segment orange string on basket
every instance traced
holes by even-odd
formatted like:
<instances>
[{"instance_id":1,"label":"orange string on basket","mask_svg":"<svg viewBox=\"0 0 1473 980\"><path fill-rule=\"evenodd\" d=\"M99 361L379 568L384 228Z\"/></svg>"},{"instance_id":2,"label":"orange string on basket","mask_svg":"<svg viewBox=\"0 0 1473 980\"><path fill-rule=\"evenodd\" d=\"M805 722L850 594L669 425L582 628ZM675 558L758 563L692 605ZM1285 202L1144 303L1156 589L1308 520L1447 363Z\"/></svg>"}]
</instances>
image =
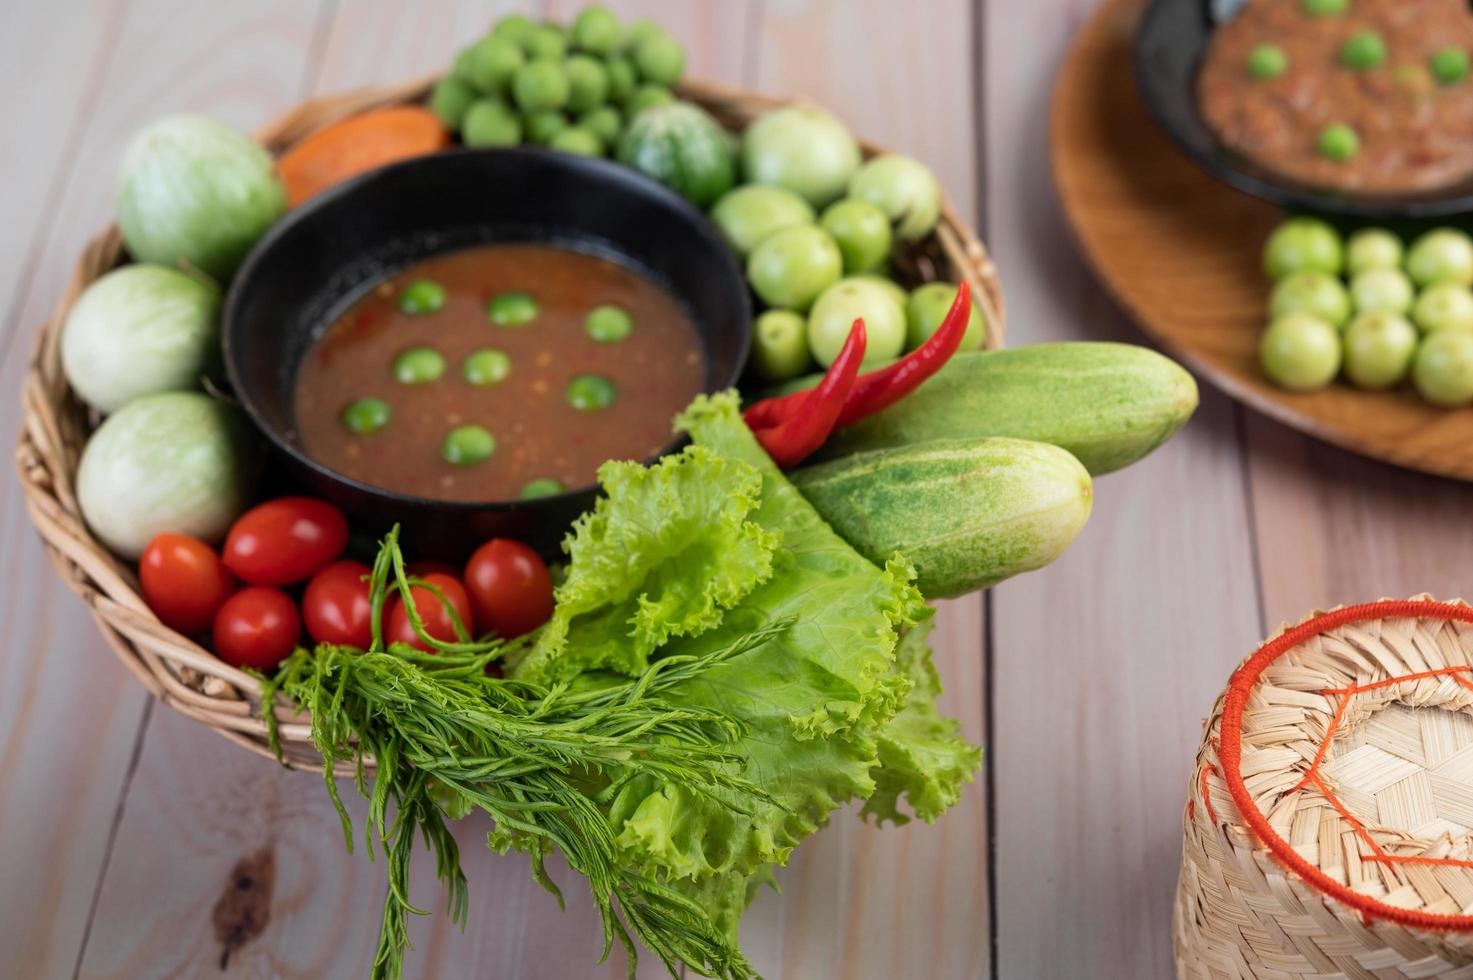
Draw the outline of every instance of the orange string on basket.
<instances>
[{"instance_id":1,"label":"orange string on basket","mask_svg":"<svg viewBox=\"0 0 1473 980\"><path fill-rule=\"evenodd\" d=\"M1385 601L1351 606L1307 620L1263 645L1232 675L1224 701L1220 735L1221 775L1245 822L1278 861L1312 885L1365 915L1420 928L1457 931L1473 930L1473 915L1438 915L1392 906L1350 889L1316 867L1279 836L1256 805L1242 777L1242 721L1252 689L1273 661L1316 635L1348 624L1387 618L1431 618L1473 623L1473 608L1434 601ZM1325 697L1339 695L1343 698L1309 769L1293 790L1312 783L1331 802L1373 852L1361 860L1382 863L1434 864L1473 867L1473 861L1385 854L1319 777L1318 769L1350 701L1357 693L1433 676L1448 676L1473 691L1473 682L1462 675L1473 671L1473 664L1411 674L1347 688L1320 691Z\"/></svg>"}]
</instances>

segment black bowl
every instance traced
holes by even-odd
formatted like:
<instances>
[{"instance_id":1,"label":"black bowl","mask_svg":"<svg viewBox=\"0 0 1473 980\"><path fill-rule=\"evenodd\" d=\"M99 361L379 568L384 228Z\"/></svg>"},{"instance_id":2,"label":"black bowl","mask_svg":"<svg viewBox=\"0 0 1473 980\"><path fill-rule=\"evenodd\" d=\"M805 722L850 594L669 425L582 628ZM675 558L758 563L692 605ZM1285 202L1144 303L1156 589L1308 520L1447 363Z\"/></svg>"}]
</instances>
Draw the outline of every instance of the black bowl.
<instances>
[{"instance_id":1,"label":"black bowl","mask_svg":"<svg viewBox=\"0 0 1473 980\"><path fill-rule=\"evenodd\" d=\"M751 312L748 290L736 258L703 214L661 184L614 163L547 151L463 149L434 154L373 171L313 199L276 224L248 255L226 298L222 330L226 368L237 399L287 462L289 477L344 508L364 528L377 533L398 522L417 553L455 558L489 537L514 537L550 555L575 517L593 506L598 488L591 485L541 499L472 503L439 501L397 493L355 481L316 462L303 451L296 433L292 390L301 358L344 305L380 280L431 254L487 242L542 242L587 251L622 262L661 285L685 306L700 334L706 357L705 391L733 386L742 370L750 342Z\"/></svg>"},{"instance_id":2,"label":"black bowl","mask_svg":"<svg viewBox=\"0 0 1473 980\"><path fill-rule=\"evenodd\" d=\"M1218 22L1213 8L1236 9L1239 4L1208 0L1154 0L1141 18L1134 37L1133 56L1135 74L1146 105L1168 136L1200 166L1230 186L1291 209L1375 221L1427 218L1473 212L1473 181L1429 192L1403 195L1362 195L1307 186L1270 173L1223 145L1199 114L1196 93L1196 71Z\"/></svg>"}]
</instances>

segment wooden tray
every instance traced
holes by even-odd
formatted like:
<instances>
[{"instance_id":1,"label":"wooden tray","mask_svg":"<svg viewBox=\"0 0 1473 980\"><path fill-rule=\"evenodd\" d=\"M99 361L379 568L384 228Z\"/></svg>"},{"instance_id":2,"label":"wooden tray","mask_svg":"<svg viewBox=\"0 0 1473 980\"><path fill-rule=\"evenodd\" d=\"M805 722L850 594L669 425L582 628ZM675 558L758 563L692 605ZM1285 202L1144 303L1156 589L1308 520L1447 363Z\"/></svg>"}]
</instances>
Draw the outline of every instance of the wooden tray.
<instances>
[{"instance_id":1,"label":"wooden tray","mask_svg":"<svg viewBox=\"0 0 1473 980\"><path fill-rule=\"evenodd\" d=\"M1256 348L1265 322L1268 285L1259 262L1264 239L1283 216L1275 207L1223 185L1190 162L1157 128L1138 95L1130 59L1131 38L1143 1L1105 0L1077 37L1057 79L1051 110L1050 144L1053 178L1066 215L1088 260L1113 296L1147 332L1225 392L1286 425L1350 450L1418 470L1473 482L1473 408L1449 411L1429 406L1410 391L1362 392L1340 382L1313 394L1291 394L1274 387L1260 373Z\"/></svg>"}]
</instances>

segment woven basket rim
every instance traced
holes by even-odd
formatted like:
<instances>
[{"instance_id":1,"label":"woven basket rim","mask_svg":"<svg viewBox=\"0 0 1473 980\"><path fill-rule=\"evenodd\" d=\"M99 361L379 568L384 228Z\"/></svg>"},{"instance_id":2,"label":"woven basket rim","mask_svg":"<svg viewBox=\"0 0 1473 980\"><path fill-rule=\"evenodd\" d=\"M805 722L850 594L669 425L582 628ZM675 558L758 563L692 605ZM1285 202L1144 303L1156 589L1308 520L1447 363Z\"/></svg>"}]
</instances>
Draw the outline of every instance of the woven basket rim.
<instances>
[{"instance_id":1,"label":"woven basket rim","mask_svg":"<svg viewBox=\"0 0 1473 980\"><path fill-rule=\"evenodd\" d=\"M81 447L94 424L69 388L60 367L59 344L61 325L84 287L126 259L116 226L109 226L90 241L78 259L69 282L49 318L37 329L22 392L23 421L14 456L29 515L62 581L86 603L108 645L151 695L262 757L274 757L268 747L268 726L259 707L263 688L255 678L220 661L204 647L162 625L143 600L131 565L115 557L91 534L80 515L73 485ZM946 199L934 236L935 268L947 278L967 280L987 322L986 348L1001 348L1005 327L1003 298L993 258ZM438 77L427 77L397 85L358 89L305 101L255 133L258 139L275 154L326 125L369 109L423 100ZM703 106L727 127L742 125L771 108L799 101L751 92L705 81L689 80L680 85L678 94ZM321 758L312 743L310 720L281 695L272 707L285 765L294 768L321 768ZM883 147L860 139L866 157L889 151ZM352 764L341 761L335 771L349 776Z\"/></svg>"},{"instance_id":2,"label":"woven basket rim","mask_svg":"<svg viewBox=\"0 0 1473 980\"><path fill-rule=\"evenodd\" d=\"M1242 739L1244 716L1253 689L1267 668L1311 639L1345 626L1392 619L1416 619L1473 624L1473 608L1459 601L1439 601L1426 596L1408 600L1387 599L1316 613L1295 626L1282 630L1258 648L1233 674L1223 700L1217 757L1222 776L1239 814L1256 840L1282 865L1323 894L1363 914L1418 928L1449 932L1473 932L1473 915L1441 915L1397 907L1352 889L1334 879L1282 837L1256 803L1242 773Z\"/></svg>"}]
</instances>

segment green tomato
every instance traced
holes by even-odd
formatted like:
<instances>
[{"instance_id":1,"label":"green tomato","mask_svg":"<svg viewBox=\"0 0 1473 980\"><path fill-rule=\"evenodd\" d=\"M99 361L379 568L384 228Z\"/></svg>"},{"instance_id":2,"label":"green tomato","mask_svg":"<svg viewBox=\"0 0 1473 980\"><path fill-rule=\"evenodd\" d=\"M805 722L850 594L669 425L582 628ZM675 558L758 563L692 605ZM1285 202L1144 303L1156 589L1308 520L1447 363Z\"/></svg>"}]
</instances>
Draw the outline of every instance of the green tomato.
<instances>
[{"instance_id":1,"label":"green tomato","mask_svg":"<svg viewBox=\"0 0 1473 980\"><path fill-rule=\"evenodd\" d=\"M593 374L585 374L574 377L569 383L566 392L567 401L574 409L585 412L602 410L610 407L616 399L617 391L612 381L602 376Z\"/></svg>"},{"instance_id":2,"label":"green tomato","mask_svg":"<svg viewBox=\"0 0 1473 980\"><path fill-rule=\"evenodd\" d=\"M1252 49L1246 63L1247 72L1251 78L1261 81L1270 80L1280 76L1288 69L1288 58L1282 48L1271 44L1259 44Z\"/></svg>"},{"instance_id":3,"label":"green tomato","mask_svg":"<svg viewBox=\"0 0 1473 980\"><path fill-rule=\"evenodd\" d=\"M1346 328L1344 340L1344 369L1347 376L1356 386L1368 389L1385 389L1400 383L1407 375L1417 348L1418 335L1415 327L1403 316L1391 313L1366 313L1358 316Z\"/></svg>"},{"instance_id":4,"label":"green tomato","mask_svg":"<svg viewBox=\"0 0 1473 980\"><path fill-rule=\"evenodd\" d=\"M444 438L441 448L441 456L445 461L454 465L465 466L478 464L490 458L494 453L497 443L491 432L480 425L469 424L455 427Z\"/></svg>"},{"instance_id":5,"label":"green tomato","mask_svg":"<svg viewBox=\"0 0 1473 980\"><path fill-rule=\"evenodd\" d=\"M458 132L468 109L476 101L478 94L471 84L453 75L447 75L436 83L429 96L428 105L447 129Z\"/></svg>"},{"instance_id":6,"label":"green tomato","mask_svg":"<svg viewBox=\"0 0 1473 980\"><path fill-rule=\"evenodd\" d=\"M392 365L392 371L396 380L405 385L418 385L435 381L443 374L445 363L443 356L435 349L425 346L408 348L397 356Z\"/></svg>"},{"instance_id":7,"label":"green tomato","mask_svg":"<svg viewBox=\"0 0 1473 980\"><path fill-rule=\"evenodd\" d=\"M1269 317L1275 319L1289 313L1310 313L1341 327L1349 320L1352 310L1350 295L1339 279L1326 273L1309 271L1292 274L1278 281L1272 290L1269 301Z\"/></svg>"},{"instance_id":8,"label":"green tomato","mask_svg":"<svg viewBox=\"0 0 1473 980\"><path fill-rule=\"evenodd\" d=\"M806 311L820 293L839 280L842 273L842 256L833 240L827 233L811 224L781 229L764 238L747 258L747 277L757 295L769 306L790 309L800 312Z\"/></svg>"},{"instance_id":9,"label":"green tomato","mask_svg":"<svg viewBox=\"0 0 1473 980\"><path fill-rule=\"evenodd\" d=\"M499 19L493 26L491 34L496 37L503 38L520 46L524 45L527 39L537 28L537 24L530 18L521 14L512 14Z\"/></svg>"},{"instance_id":10,"label":"green tomato","mask_svg":"<svg viewBox=\"0 0 1473 980\"><path fill-rule=\"evenodd\" d=\"M1434 284L1421 292L1412 308L1412 319L1425 334L1447 331L1473 332L1473 292L1469 288L1456 283L1447 282Z\"/></svg>"},{"instance_id":11,"label":"green tomato","mask_svg":"<svg viewBox=\"0 0 1473 980\"><path fill-rule=\"evenodd\" d=\"M401 312L412 315L419 315L436 312L444 308L446 300L445 289L439 284L429 279L419 279L407 285L400 293L398 299L398 307Z\"/></svg>"},{"instance_id":12,"label":"green tomato","mask_svg":"<svg viewBox=\"0 0 1473 980\"><path fill-rule=\"evenodd\" d=\"M939 216L941 203L940 189L932 172L917 160L897 154L884 154L863 164L849 181L848 192L851 197L868 201L881 208L895 227L896 233L901 241L917 241L929 234L934 228Z\"/></svg>"},{"instance_id":13,"label":"green tomato","mask_svg":"<svg viewBox=\"0 0 1473 980\"><path fill-rule=\"evenodd\" d=\"M528 114L524 118L526 135L529 140L540 145L547 145L559 133L568 127L569 123L565 115L559 110L552 109Z\"/></svg>"},{"instance_id":14,"label":"green tomato","mask_svg":"<svg viewBox=\"0 0 1473 980\"><path fill-rule=\"evenodd\" d=\"M549 60L536 60L528 63L518 70L513 78L512 91L518 106L527 113L561 109L567 104L571 93L570 82L561 62Z\"/></svg>"},{"instance_id":15,"label":"green tomato","mask_svg":"<svg viewBox=\"0 0 1473 980\"><path fill-rule=\"evenodd\" d=\"M630 24L625 33L625 46L628 51L636 48L647 39L660 36L665 33L664 28L657 22L648 18L640 18Z\"/></svg>"},{"instance_id":16,"label":"green tomato","mask_svg":"<svg viewBox=\"0 0 1473 980\"><path fill-rule=\"evenodd\" d=\"M763 381L777 382L799 377L807 371L811 360L806 334L806 321L801 315L789 310L768 310L756 318L753 328L751 361L754 374Z\"/></svg>"},{"instance_id":17,"label":"green tomato","mask_svg":"<svg viewBox=\"0 0 1473 980\"><path fill-rule=\"evenodd\" d=\"M1473 332L1453 331L1441 331L1425 338L1417 352L1412 371L1413 383L1422 397L1436 405L1451 408L1473 404Z\"/></svg>"},{"instance_id":18,"label":"green tomato","mask_svg":"<svg viewBox=\"0 0 1473 980\"><path fill-rule=\"evenodd\" d=\"M907 320L907 349L914 349L924 343L940 326L956 297L958 285L950 282L932 282L920 286L910 294L905 305ZM974 297L971 307L967 327L958 350L963 351L979 350L983 347L986 335L985 319Z\"/></svg>"},{"instance_id":19,"label":"green tomato","mask_svg":"<svg viewBox=\"0 0 1473 980\"><path fill-rule=\"evenodd\" d=\"M508 292L497 295L490 300L487 307L487 316L496 325L504 327L520 327L532 322L538 316L539 306L534 297L525 292Z\"/></svg>"},{"instance_id":20,"label":"green tomato","mask_svg":"<svg viewBox=\"0 0 1473 980\"><path fill-rule=\"evenodd\" d=\"M642 112L648 109L673 103L675 99L673 93L667 88L653 84L642 84L628 98L624 106L627 119L632 120Z\"/></svg>"},{"instance_id":21,"label":"green tomato","mask_svg":"<svg viewBox=\"0 0 1473 980\"><path fill-rule=\"evenodd\" d=\"M519 495L521 499L533 499L556 495L564 492L565 488L559 481L551 478L537 478L527 483L522 489Z\"/></svg>"},{"instance_id":22,"label":"green tomato","mask_svg":"<svg viewBox=\"0 0 1473 980\"><path fill-rule=\"evenodd\" d=\"M1302 0L1302 6L1306 13L1316 16L1336 16L1343 15L1348 9L1350 0Z\"/></svg>"},{"instance_id":23,"label":"green tomato","mask_svg":"<svg viewBox=\"0 0 1473 980\"><path fill-rule=\"evenodd\" d=\"M381 399L372 397L363 397L350 403L342 410L341 419L346 428L357 435L370 435L382 429L390 421L391 411L389 404Z\"/></svg>"},{"instance_id":24,"label":"green tomato","mask_svg":"<svg viewBox=\"0 0 1473 980\"><path fill-rule=\"evenodd\" d=\"M857 318L864 318L867 341L863 365L871 367L893 360L903 351L906 335L906 315L886 290L868 281L857 279L844 279L827 288L813 304L808 316L807 331L808 345L818 363L827 368L837 357Z\"/></svg>"},{"instance_id":25,"label":"green tomato","mask_svg":"<svg viewBox=\"0 0 1473 980\"><path fill-rule=\"evenodd\" d=\"M1352 304L1358 313L1386 313L1405 315L1412 309L1415 293L1413 286L1405 274L1396 269L1388 268L1372 268L1359 273L1350 282L1350 293Z\"/></svg>"},{"instance_id":26,"label":"green tomato","mask_svg":"<svg viewBox=\"0 0 1473 980\"><path fill-rule=\"evenodd\" d=\"M584 323L585 333L596 342L607 344L617 343L627 338L633 332L634 322L632 316L624 309L616 305L606 304L594 308L587 316Z\"/></svg>"},{"instance_id":27,"label":"green tomato","mask_svg":"<svg viewBox=\"0 0 1473 980\"><path fill-rule=\"evenodd\" d=\"M781 187L762 185L744 185L727 192L712 207L710 215L722 236L738 255L745 258L767 236L780 229L814 224L814 210L803 198Z\"/></svg>"},{"instance_id":28,"label":"green tomato","mask_svg":"<svg viewBox=\"0 0 1473 980\"><path fill-rule=\"evenodd\" d=\"M542 60L559 61L566 55L568 40L562 29L552 24L537 25L525 38L523 45L529 60Z\"/></svg>"},{"instance_id":29,"label":"green tomato","mask_svg":"<svg viewBox=\"0 0 1473 980\"><path fill-rule=\"evenodd\" d=\"M1467 78L1470 68L1470 59L1467 51L1459 48L1446 48L1435 53L1429 61L1429 67L1433 78L1441 85L1447 86L1461 83Z\"/></svg>"},{"instance_id":30,"label":"green tomato","mask_svg":"<svg viewBox=\"0 0 1473 980\"><path fill-rule=\"evenodd\" d=\"M885 289L902 308L906 307L909 298L905 289L887 276L880 273L863 273L849 278L870 282Z\"/></svg>"},{"instance_id":31,"label":"green tomato","mask_svg":"<svg viewBox=\"0 0 1473 980\"><path fill-rule=\"evenodd\" d=\"M1358 71L1374 70L1384 64L1386 57L1385 44L1380 35L1374 31L1364 30L1351 35L1341 47L1340 60L1345 67Z\"/></svg>"},{"instance_id":32,"label":"green tomato","mask_svg":"<svg viewBox=\"0 0 1473 980\"><path fill-rule=\"evenodd\" d=\"M845 198L829 206L820 218L820 226L832 236L840 249L846 273L865 273L884 266L889 255L892 238L890 223L886 213L869 201L852 198Z\"/></svg>"},{"instance_id":33,"label":"green tomato","mask_svg":"<svg viewBox=\"0 0 1473 980\"><path fill-rule=\"evenodd\" d=\"M1355 231L1348 239L1345 252L1347 274L1353 277L1369 269L1400 269L1403 261L1404 249L1401 239L1393 233L1385 229L1370 227Z\"/></svg>"},{"instance_id":34,"label":"green tomato","mask_svg":"<svg viewBox=\"0 0 1473 980\"><path fill-rule=\"evenodd\" d=\"M806 105L790 105L767 112L748 127L742 135L741 156L743 174L749 182L782 186L797 193L818 209L843 195L860 164L860 151L851 133L840 121L822 109ZM868 197L851 189L850 196ZM883 202L874 201L884 209L889 210Z\"/></svg>"},{"instance_id":35,"label":"green tomato","mask_svg":"<svg viewBox=\"0 0 1473 980\"><path fill-rule=\"evenodd\" d=\"M572 154L591 157L603 156L605 148L598 136L589 130L580 126L570 126L560 131L551 138L547 145L552 149Z\"/></svg>"},{"instance_id":36,"label":"green tomato","mask_svg":"<svg viewBox=\"0 0 1473 980\"><path fill-rule=\"evenodd\" d=\"M488 387L499 383L509 376L511 365L510 357L502 351L491 348L482 348L471 353L462 364L462 376L467 383L479 387Z\"/></svg>"},{"instance_id":37,"label":"green tomato","mask_svg":"<svg viewBox=\"0 0 1473 980\"><path fill-rule=\"evenodd\" d=\"M1322 220L1306 217L1295 217L1279 225L1266 241L1263 259L1265 270L1270 278L1276 280L1295 272L1316 271L1337 275L1341 273L1344 263L1344 250L1341 238L1332 226Z\"/></svg>"},{"instance_id":38,"label":"green tomato","mask_svg":"<svg viewBox=\"0 0 1473 980\"><path fill-rule=\"evenodd\" d=\"M572 55L566 61L564 66L569 82L570 91L567 106L570 112L580 113L603 104L607 98L609 86L607 71L598 59L585 55Z\"/></svg>"},{"instance_id":39,"label":"green tomato","mask_svg":"<svg viewBox=\"0 0 1473 980\"><path fill-rule=\"evenodd\" d=\"M600 55L606 54L616 49L622 40L622 32L616 14L603 5L592 5L581 10L572 24L571 39L574 46L581 50Z\"/></svg>"},{"instance_id":40,"label":"green tomato","mask_svg":"<svg viewBox=\"0 0 1473 980\"><path fill-rule=\"evenodd\" d=\"M1322 156L1337 162L1345 162L1355 157L1359 150L1359 136L1353 128L1343 123L1332 123L1321 130L1318 142L1318 149Z\"/></svg>"},{"instance_id":41,"label":"green tomato","mask_svg":"<svg viewBox=\"0 0 1473 980\"><path fill-rule=\"evenodd\" d=\"M1339 371L1342 358L1342 344L1340 335L1334 326L1325 320L1306 313L1292 313L1272 321L1261 340L1260 355L1262 366L1268 377L1281 387L1294 391L1312 391L1328 385Z\"/></svg>"},{"instance_id":42,"label":"green tomato","mask_svg":"<svg viewBox=\"0 0 1473 980\"><path fill-rule=\"evenodd\" d=\"M476 43L470 50L468 61L469 80L474 87L484 94L500 94L506 90L515 74L523 65L525 61L522 50L516 43L501 37L489 36Z\"/></svg>"},{"instance_id":43,"label":"green tomato","mask_svg":"<svg viewBox=\"0 0 1473 980\"><path fill-rule=\"evenodd\" d=\"M607 146L611 146L617 141L622 129L622 117L618 109L610 105L601 105L588 110L578 117L577 125L593 133Z\"/></svg>"},{"instance_id":44,"label":"green tomato","mask_svg":"<svg viewBox=\"0 0 1473 980\"><path fill-rule=\"evenodd\" d=\"M462 125L462 139L467 146L479 147L486 146L514 146L520 144L522 135L521 121L510 107L496 99L484 98L472 104L466 113Z\"/></svg>"},{"instance_id":45,"label":"green tomato","mask_svg":"<svg viewBox=\"0 0 1473 980\"><path fill-rule=\"evenodd\" d=\"M632 51L632 61L638 75L646 82L671 87L681 78L685 63L685 51L678 41L662 33L641 40Z\"/></svg>"},{"instance_id":46,"label":"green tomato","mask_svg":"<svg viewBox=\"0 0 1473 980\"><path fill-rule=\"evenodd\" d=\"M621 55L611 55L606 60L606 69L609 84L608 97L611 102L625 103L635 91L638 81L633 65Z\"/></svg>"},{"instance_id":47,"label":"green tomato","mask_svg":"<svg viewBox=\"0 0 1473 980\"><path fill-rule=\"evenodd\" d=\"M1406 260L1407 272L1420 288L1441 282L1452 282L1467 286L1473 284L1473 238L1461 230L1445 227L1431 230L1414 240L1408 251Z\"/></svg>"}]
</instances>

